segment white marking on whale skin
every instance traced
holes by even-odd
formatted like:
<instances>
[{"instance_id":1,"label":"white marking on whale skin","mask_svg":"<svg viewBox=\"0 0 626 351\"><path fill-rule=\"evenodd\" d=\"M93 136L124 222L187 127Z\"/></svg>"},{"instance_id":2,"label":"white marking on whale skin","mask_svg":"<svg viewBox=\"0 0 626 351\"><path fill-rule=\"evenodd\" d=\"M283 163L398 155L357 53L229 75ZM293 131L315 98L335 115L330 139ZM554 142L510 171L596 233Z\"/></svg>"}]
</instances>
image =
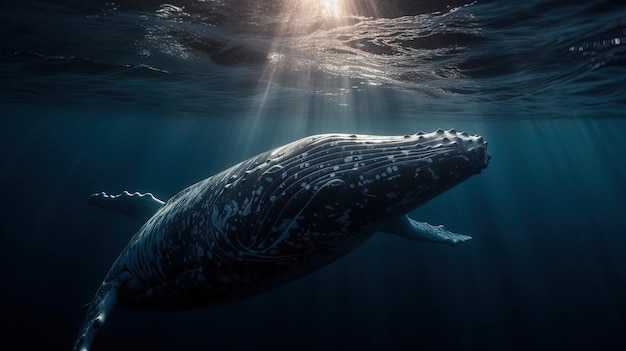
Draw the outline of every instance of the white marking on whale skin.
<instances>
[{"instance_id":1,"label":"white marking on whale skin","mask_svg":"<svg viewBox=\"0 0 626 351\"><path fill-rule=\"evenodd\" d=\"M223 211L221 211L215 207L211 213L211 218L210 216L212 222L219 230L224 231L226 228L228 219L232 217L237 213L238 209L237 203L234 200L230 203L224 205Z\"/></svg>"},{"instance_id":2,"label":"white marking on whale skin","mask_svg":"<svg viewBox=\"0 0 626 351\"><path fill-rule=\"evenodd\" d=\"M256 194L258 195L262 195L261 194L263 191L264 188L261 184L257 190L256 189Z\"/></svg>"},{"instance_id":3,"label":"white marking on whale skin","mask_svg":"<svg viewBox=\"0 0 626 351\"><path fill-rule=\"evenodd\" d=\"M439 177L429 166L427 169L431 175L432 177L432 179L437 180L439 179Z\"/></svg>"},{"instance_id":4,"label":"white marking on whale skin","mask_svg":"<svg viewBox=\"0 0 626 351\"><path fill-rule=\"evenodd\" d=\"M352 209L347 209L342 213L343 214L336 219L341 225L342 223L342 230L345 231L350 224L351 223L351 219L350 214L352 211Z\"/></svg>"},{"instance_id":5,"label":"white marking on whale skin","mask_svg":"<svg viewBox=\"0 0 626 351\"><path fill-rule=\"evenodd\" d=\"M243 207L242 213L241 211L242 216L248 216L251 214L252 200L251 202L250 198L246 198L243 203L244 209Z\"/></svg>"}]
</instances>

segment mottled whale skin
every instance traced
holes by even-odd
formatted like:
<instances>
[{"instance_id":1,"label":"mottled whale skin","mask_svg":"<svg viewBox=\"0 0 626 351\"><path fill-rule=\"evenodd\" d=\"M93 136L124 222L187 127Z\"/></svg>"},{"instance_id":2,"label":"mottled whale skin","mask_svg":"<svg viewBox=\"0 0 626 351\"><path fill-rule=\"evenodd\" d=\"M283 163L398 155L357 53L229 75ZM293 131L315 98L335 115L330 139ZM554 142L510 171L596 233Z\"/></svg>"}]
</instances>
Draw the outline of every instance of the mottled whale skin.
<instances>
[{"instance_id":1,"label":"mottled whale skin","mask_svg":"<svg viewBox=\"0 0 626 351\"><path fill-rule=\"evenodd\" d=\"M401 136L385 136L330 134L310 136L256 156L186 188L164 203L149 194L127 193L111 196L105 193L93 194L90 204L112 209L146 221L117 258L95 295L73 349L88 350L96 333L113 308L176 310L209 306L246 297L285 283L318 269L352 250L377 232L388 232L416 240L454 244L471 238L449 232L445 228L411 220L405 214L487 167L490 157L483 137L462 132L437 130L433 132Z\"/></svg>"}]
</instances>

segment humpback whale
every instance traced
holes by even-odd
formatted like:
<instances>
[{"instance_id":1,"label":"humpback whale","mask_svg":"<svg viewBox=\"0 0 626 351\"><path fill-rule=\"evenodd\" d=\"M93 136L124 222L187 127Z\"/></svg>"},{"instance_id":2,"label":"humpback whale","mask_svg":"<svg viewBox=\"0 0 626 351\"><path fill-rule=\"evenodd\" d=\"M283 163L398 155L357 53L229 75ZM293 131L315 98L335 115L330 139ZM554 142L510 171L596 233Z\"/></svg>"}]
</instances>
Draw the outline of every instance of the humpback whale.
<instances>
[{"instance_id":1,"label":"humpback whale","mask_svg":"<svg viewBox=\"0 0 626 351\"><path fill-rule=\"evenodd\" d=\"M469 236L453 233L440 226L435 226L409 218L407 213L487 167L491 157L487 151L487 142L480 136L456 131L439 129L434 132L400 136L326 134L310 136L255 156L188 187L164 202L150 194L124 192L118 195L94 194L87 200L90 204L120 212L145 223L130 240L113 264L88 307L82 327L74 345L74 350L88 350L96 334L114 307L142 310L172 310L204 307L244 298L286 283L324 266L349 252L378 232L396 234L413 240L454 245L469 240Z\"/></svg>"}]
</instances>

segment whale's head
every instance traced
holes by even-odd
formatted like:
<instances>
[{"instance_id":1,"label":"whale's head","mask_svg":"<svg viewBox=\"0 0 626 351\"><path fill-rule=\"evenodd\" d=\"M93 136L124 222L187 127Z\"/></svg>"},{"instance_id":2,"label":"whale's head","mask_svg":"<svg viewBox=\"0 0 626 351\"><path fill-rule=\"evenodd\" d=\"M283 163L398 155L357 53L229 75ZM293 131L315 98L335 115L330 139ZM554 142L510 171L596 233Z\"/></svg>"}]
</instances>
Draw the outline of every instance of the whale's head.
<instances>
[{"instance_id":1,"label":"whale's head","mask_svg":"<svg viewBox=\"0 0 626 351\"><path fill-rule=\"evenodd\" d=\"M355 237L364 238L378 226L407 213L487 167L490 157L487 151L487 143L482 137L452 130L438 130L433 132L399 136L385 136L334 134L324 134L307 137L249 159L217 176L228 180L226 186L219 191L221 206L213 207L212 220L221 232L228 232L237 236L236 245L254 253L255 260L271 252L284 252L275 249L280 245L310 247L310 252L322 252L319 246L338 247L340 241Z\"/></svg>"},{"instance_id":2,"label":"whale's head","mask_svg":"<svg viewBox=\"0 0 626 351\"><path fill-rule=\"evenodd\" d=\"M348 136L347 143L351 138L357 141L337 154L338 158L335 168L339 168L334 176L339 177L341 186L335 190L350 193L359 193L363 201L358 201L358 206L364 209L363 216L368 218L367 223L395 215L405 214L475 174L479 173L488 166L491 157L487 151L487 142L480 136L452 130L445 131L440 129L430 133L419 132L413 135L397 136ZM359 197L352 194L351 199Z\"/></svg>"},{"instance_id":3,"label":"whale's head","mask_svg":"<svg viewBox=\"0 0 626 351\"><path fill-rule=\"evenodd\" d=\"M482 137L452 130L437 130L430 133L419 132L412 135L386 136L336 134L316 135L299 140L262 155L247 173L257 179L255 183L262 184L262 191L258 192L260 215L267 222L271 217L272 230L277 233L284 232L286 226L306 226L309 233L326 232L361 232L386 220L407 213L487 167L490 157L487 151L487 143Z\"/></svg>"}]
</instances>

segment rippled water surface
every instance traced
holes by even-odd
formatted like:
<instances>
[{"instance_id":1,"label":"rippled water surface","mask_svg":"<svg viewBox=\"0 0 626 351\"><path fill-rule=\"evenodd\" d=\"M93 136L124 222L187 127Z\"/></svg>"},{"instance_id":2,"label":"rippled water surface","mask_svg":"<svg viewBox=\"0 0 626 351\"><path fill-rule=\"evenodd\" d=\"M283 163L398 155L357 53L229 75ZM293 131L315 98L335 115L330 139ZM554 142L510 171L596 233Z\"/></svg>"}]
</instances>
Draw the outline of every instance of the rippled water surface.
<instances>
[{"instance_id":1,"label":"rippled water surface","mask_svg":"<svg viewBox=\"0 0 626 351\"><path fill-rule=\"evenodd\" d=\"M262 114L275 108L296 113L302 103L341 105L350 113L362 114L358 107L371 98L412 116L437 115L506 118L503 114L515 110L517 117L565 117L597 114L618 115L624 103L625 89L622 83L626 32L624 4L614 1L537 1L506 3L498 1L401 2L351 1L176 1L166 4L155 1L28 1L4 6L1 56L2 98L3 102L69 104L97 108L112 104L130 109L158 109L169 114L236 115Z\"/></svg>"}]
</instances>

